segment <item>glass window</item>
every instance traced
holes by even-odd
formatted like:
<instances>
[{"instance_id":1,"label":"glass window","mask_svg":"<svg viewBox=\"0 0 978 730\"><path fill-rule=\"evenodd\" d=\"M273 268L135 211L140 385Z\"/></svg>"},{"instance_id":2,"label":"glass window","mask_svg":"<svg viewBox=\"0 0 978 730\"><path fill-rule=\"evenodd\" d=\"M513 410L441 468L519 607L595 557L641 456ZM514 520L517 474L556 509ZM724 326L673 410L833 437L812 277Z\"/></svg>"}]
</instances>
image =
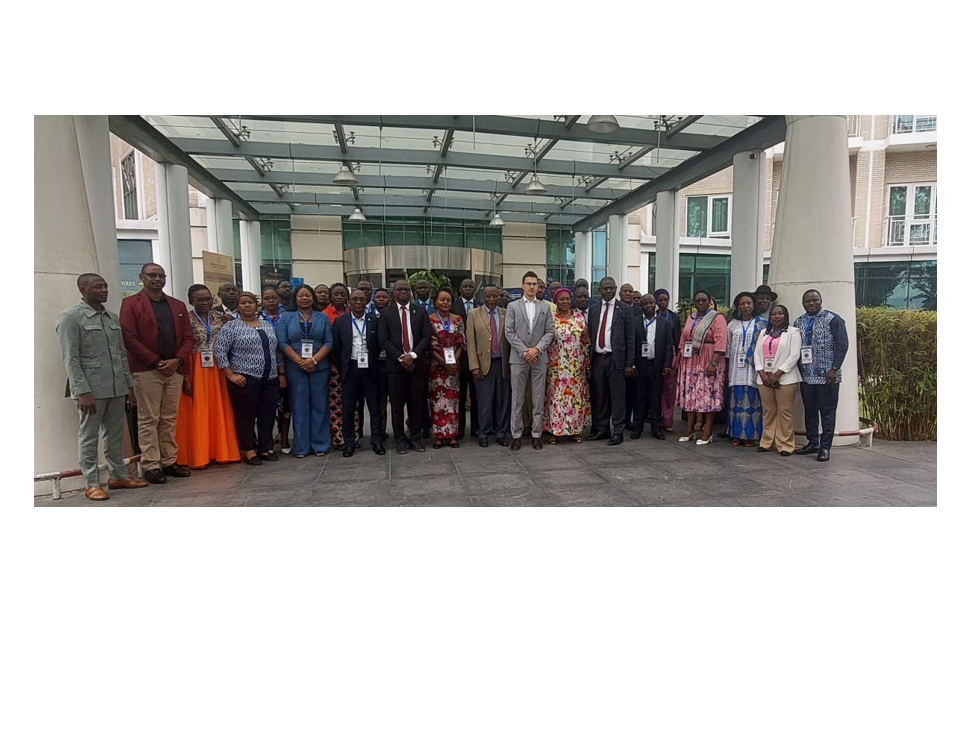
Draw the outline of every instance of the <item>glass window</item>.
<instances>
[{"instance_id":1,"label":"glass window","mask_svg":"<svg viewBox=\"0 0 978 730\"><path fill-rule=\"evenodd\" d=\"M261 259L263 264L276 264L281 263L292 264L290 219L262 219L260 223L260 241Z\"/></svg>"},{"instance_id":2,"label":"glass window","mask_svg":"<svg viewBox=\"0 0 978 730\"><path fill-rule=\"evenodd\" d=\"M686 220L686 233L687 237L705 237L707 229L707 196L698 196L696 197L687 197Z\"/></svg>"},{"instance_id":3,"label":"glass window","mask_svg":"<svg viewBox=\"0 0 978 730\"><path fill-rule=\"evenodd\" d=\"M916 132L925 132L936 131L937 121L936 115L893 115L892 134L902 134Z\"/></svg>"},{"instance_id":4,"label":"glass window","mask_svg":"<svg viewBox=\"0 0 978 730\"><path fill-rule=\"evenodd\" d=\"M137 293L143 288L138 277L143 265L152 261L152 243L148 240L127 240L119 239L118 244L118 254L120 269L120 290L122 298Z\"/></svg>"},{"instance_id":5,"label":"glass window","mask_svg":"<svg viewBox=\"0 0 978 730\"><path fill-rule=\"evenodd\" d=\"M729 198L725 197L712 198L711 222L710 227L711 234L725 234L729 232L728 221Z\"/></svg>"},{"instance_id":6,"label":"glass window","mask_svg":"<svg viewBox=\"0 0 978 730\"><path fill-rule=\"evenodd\" d=\"M137 187L134 150L124 157L121 161L122 191L123 195L123 217L128 220L134 220L139 218L138 207Z\"/></svg>"},{"instance_id":7,"label":"glass window","mask_svg":"<svg viewBox=\"0 0 978 730\"><path fill-rule=\"evenodd\" d=\"M891 246L912 245L926 245L936 243L936 227L937 223L936 208L936 183L931 183L893 185L889 188L888 211L886 230L886 244Z\"/></svg>"},{"instance_id":8,"label":"glass window","mask_svg":"<svg viewBox=\"0 0 978 730\"><path fill-rule=\"evenodd\" d=\"M547 267L547 283L556 280L566 285L572 285L575 280L575 238L572 229L568 227L548 226L547 231L546 251Z\"/></svg>"},{"instance_id":9,"label":"glass window","mask_svg":"<svg viewBox=\"0 0 978 730\"><path fill-rule=\"evenodd\" d=\"M729 237L729 224L730 194L711 196L691 196L686 198L687 203L686 216L686 236L695 238L712 237Z\"/></svg>"},{"instance_id":10,"label":"glass window","mask_svg":"<svg viewBox=\"0 0 978 730\"><path fill-rule=\"evenodd\" d=\"M592 244L592 257L591 292L594 293L598 291L598 286L601 279L607 276L607 230L604 226L593 231L591 236Z\"/></svg>"},{"instance_id":11,"label":"glass window","mask_svg":"<svg viewBox=\"0 0 978 730\"><path fill-rule=\"evenodd\" d=\"M679 264L680 274L679 293L675 296L675 300L691 300L693 292L699 289L707 290L720 306L727 305L730 297L730 255L702 254L680 254Z\"/></svg>"}]
</instances>

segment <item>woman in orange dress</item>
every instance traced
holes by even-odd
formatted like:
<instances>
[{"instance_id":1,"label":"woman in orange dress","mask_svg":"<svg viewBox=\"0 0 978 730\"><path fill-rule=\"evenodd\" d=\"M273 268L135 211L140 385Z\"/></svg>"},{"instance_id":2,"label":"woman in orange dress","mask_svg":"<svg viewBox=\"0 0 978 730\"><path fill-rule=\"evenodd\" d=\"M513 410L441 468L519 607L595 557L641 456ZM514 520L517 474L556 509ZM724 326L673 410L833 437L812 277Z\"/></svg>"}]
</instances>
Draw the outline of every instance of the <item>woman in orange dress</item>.
<instances>
[{"instance_id":1,"label":"woman in orange dress","mask_svg":"<svg viewBox=\"0 0 978 730\"><path fill-rule=\"evenodd\" d=\"M231 318L213 309L213 299L210 291L205 285L195 284L188 290L188 300L192 307L189 319L194 336L190 374L184 378L176 428L177 464L200 470L213 461L223 463L240 462L240 457L234 419L225 379L214 360L213 344L222 326Z\"/></svg>"}]
</instances>

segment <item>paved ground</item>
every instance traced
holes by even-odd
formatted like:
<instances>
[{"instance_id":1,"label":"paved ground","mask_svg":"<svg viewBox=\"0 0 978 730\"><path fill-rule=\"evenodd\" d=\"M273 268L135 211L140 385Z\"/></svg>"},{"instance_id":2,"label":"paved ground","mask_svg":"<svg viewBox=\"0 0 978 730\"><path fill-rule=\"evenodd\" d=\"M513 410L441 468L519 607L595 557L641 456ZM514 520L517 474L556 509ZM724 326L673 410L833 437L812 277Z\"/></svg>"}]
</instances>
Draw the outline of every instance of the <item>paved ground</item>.
<instances>
[{"instance_id":1,"label":"paved ground","mask_svg":"<svg viewBox=\"0 0 978 730\"><path fill-rule=\"evenodd\" d=\"M80 492L66 493L62 501L38 496L34 506L295 506L925 506L937 504L937 444L875 441L873 448L836 447L829 463L817 463L814 456L782 456L731 446L722 438L707 446L676 442L676 434L667 434L667 441L627 439L624 444L613 448L603 441L575 445L562 443L533 452L527 438L517 454L490 441L490 448L480 448L474 440L464 439L460 448L435 450L399 455L391 448L385 456L374 455L367 445L347 460L339 452L298 460L291 456L257 467L241 465L211 466L186 479L170 478L169 483L141 489L112 491L109 502L93 503Z\"/></svg>"}]
</instances>

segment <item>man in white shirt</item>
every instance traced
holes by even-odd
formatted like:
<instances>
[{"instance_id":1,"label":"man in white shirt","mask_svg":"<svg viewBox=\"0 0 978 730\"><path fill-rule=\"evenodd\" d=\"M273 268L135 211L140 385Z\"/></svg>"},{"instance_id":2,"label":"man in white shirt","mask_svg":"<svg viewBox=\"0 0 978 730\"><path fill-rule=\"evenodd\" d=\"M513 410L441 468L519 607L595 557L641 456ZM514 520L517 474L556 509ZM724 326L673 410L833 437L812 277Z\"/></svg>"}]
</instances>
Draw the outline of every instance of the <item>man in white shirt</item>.
<instances>
[{"instance_id":1,"label":"man in white shirt","mask_svg":"<svg viewBox=\"0 0 978 730\"><path fill-rule=\"evenodd\" d=\"M231 282L224 282L219 287L218 294L221 304L213 308L225 315L237 318L237 306L239 295L239 291L235 284Z\"/></svg>"}]
</instances>

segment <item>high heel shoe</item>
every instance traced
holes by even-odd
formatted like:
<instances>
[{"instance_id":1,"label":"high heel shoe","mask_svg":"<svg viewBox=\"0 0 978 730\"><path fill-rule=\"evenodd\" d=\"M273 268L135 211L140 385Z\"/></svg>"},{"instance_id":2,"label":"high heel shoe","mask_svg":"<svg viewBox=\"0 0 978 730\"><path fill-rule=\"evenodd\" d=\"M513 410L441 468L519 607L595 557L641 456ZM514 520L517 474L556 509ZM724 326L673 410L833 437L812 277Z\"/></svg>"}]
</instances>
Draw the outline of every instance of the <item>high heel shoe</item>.
<instances>
[{"instance_id":1,"label":"high heel shoe","mask_svg":"<svg viewBox=\"0 0 978 730\"><path fill-rule=\"evenodd\" d=\"M696 445L707 445L713 442L714 436L715 435L711 433L710 437L706 440L699 439L696 441Z\"/></svg>"},{"instance_id":2,"label":"high heel shoe","mask_svg":"<svg viewBox=\"0 0 978 730\"><path fill-rule=\"evenodd\" d=\"M690 436L684 435L678 438L678 442L688 442L702 433L699 431L694 431Z\"/></svg>"}]
</instances>

